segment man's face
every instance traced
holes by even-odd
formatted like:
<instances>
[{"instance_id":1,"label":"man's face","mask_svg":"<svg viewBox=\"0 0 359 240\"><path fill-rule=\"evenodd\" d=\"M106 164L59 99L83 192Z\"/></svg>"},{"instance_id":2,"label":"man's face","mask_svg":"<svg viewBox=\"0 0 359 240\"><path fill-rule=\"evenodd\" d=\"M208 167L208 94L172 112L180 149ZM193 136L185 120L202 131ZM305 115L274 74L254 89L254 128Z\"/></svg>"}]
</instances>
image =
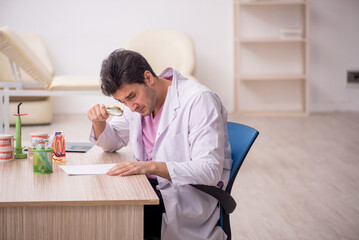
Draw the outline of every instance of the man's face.
<instances>
[{"instance_id":1,"label":"man's face","mask_svg":"<svg viewBox=\"0 0 359 240\"><path fill-rule=\"evenodd\" d=\"M153 111L155 107L157 97L156 92L152 87L147 85L147 83L144 84L135 83L131 84L126 84L116 91L112 96L115 99L122 103L126 106L129 107L132 112L139 112L142 116L146 116L150 115Z\"/></svg>"}]
</instances>

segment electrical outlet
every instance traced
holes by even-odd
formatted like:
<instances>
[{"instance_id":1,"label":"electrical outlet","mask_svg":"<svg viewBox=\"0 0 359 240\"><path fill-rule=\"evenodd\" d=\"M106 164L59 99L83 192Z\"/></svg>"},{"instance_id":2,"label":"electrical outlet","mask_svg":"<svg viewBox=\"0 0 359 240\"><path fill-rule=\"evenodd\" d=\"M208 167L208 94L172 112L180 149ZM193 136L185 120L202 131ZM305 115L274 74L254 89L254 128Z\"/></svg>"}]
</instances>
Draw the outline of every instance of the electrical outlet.
<instances>
[{"instance_id":1,"label":"electrical outlet","mask_svg":"<svg viewBox=\"0 0 359 240\"><path fill-rule=\"evenodd\" d=\"M359 71L348 71L347 74L347 83L352 84L359 84Z\"/></svg>"}]
</instances>

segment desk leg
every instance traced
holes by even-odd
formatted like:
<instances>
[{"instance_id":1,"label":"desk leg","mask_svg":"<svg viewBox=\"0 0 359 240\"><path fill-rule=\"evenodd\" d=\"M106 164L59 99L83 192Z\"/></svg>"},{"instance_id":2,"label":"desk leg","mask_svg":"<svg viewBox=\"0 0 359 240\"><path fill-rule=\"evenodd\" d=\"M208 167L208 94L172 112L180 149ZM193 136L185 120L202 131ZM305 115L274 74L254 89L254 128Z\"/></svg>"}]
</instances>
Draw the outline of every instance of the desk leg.
<instances>
[{"instance_id":1,"label":"desk leg","mask_svg":"<svg viewBox=\"0 0 359 240\"><path fill-rule=\"evenodd\" d=\"M99 239L113 240L111 239L139 239L143 240L143 206L139 205L120 205L118 206L68 206L46 207L0 207L0 239L32 239L37 240L46 239L74 239L78 240Z\"/></svg>"}]
</instances>

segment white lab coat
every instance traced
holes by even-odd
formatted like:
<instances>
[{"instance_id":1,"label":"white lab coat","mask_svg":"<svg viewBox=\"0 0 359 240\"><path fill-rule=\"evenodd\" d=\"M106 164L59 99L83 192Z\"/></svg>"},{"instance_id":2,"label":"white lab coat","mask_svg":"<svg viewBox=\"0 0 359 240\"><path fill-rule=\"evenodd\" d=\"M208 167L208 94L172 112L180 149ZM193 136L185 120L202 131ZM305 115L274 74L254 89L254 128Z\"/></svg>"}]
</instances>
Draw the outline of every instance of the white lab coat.
<instances>
[{"instance_id":1,"label":"white lab coat","mask_svg":"<svg viewBox=\"0 0 359 240\"><path fill-rule=\"evenodd\" d=\"M216 186L220 180L226 186L229 176L229 170L232 164L226 126L227 118L227 113L218 96L202 85L192 80L186 78L172 68L167 68L159 76L166 77L173 74L172 84L169 88L163 108L153 151L153 161L165 161L172 181L157 176L158 187L162 195L166 211L163 215L161 239L170 240L182 239L186 240L207 239L217 240L226 238L226 234L216 224L219 218L219 210L216 199L188 185L189 184L202 184ZM141 120L141 114L131 112L126 106L123 117L115 117L107 124L105 130L96 141L92 132L90 139L106 151L116 151L131 143L136 159L140 161L147 161L147 156L142 139Z\"/></svg>"}]
</instances>

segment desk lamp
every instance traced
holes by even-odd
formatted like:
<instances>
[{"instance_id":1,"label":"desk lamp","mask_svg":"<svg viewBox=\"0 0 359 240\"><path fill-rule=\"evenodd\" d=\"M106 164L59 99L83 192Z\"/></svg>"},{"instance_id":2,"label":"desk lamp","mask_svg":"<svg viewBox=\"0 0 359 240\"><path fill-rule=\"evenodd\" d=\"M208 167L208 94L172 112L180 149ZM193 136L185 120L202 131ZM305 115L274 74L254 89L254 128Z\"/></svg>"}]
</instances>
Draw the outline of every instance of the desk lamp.
<instances>
[{"instance_id":1,"label":"desk lamp","mask_svg":"<svg viewBox=\"0 0 359 240\"><path fill-rule=\"evenodd\" d=\"M14 114L15 117L16 115L16 140L15 153L14 158L16 159L20 159L27 158L27 154L22 152L24 147L21 146L21 116L28 115L26 114L20 114L20 106L22 103L21 101L18 105L17 110L17 114Z\"/></svg>"}]
</instances>

